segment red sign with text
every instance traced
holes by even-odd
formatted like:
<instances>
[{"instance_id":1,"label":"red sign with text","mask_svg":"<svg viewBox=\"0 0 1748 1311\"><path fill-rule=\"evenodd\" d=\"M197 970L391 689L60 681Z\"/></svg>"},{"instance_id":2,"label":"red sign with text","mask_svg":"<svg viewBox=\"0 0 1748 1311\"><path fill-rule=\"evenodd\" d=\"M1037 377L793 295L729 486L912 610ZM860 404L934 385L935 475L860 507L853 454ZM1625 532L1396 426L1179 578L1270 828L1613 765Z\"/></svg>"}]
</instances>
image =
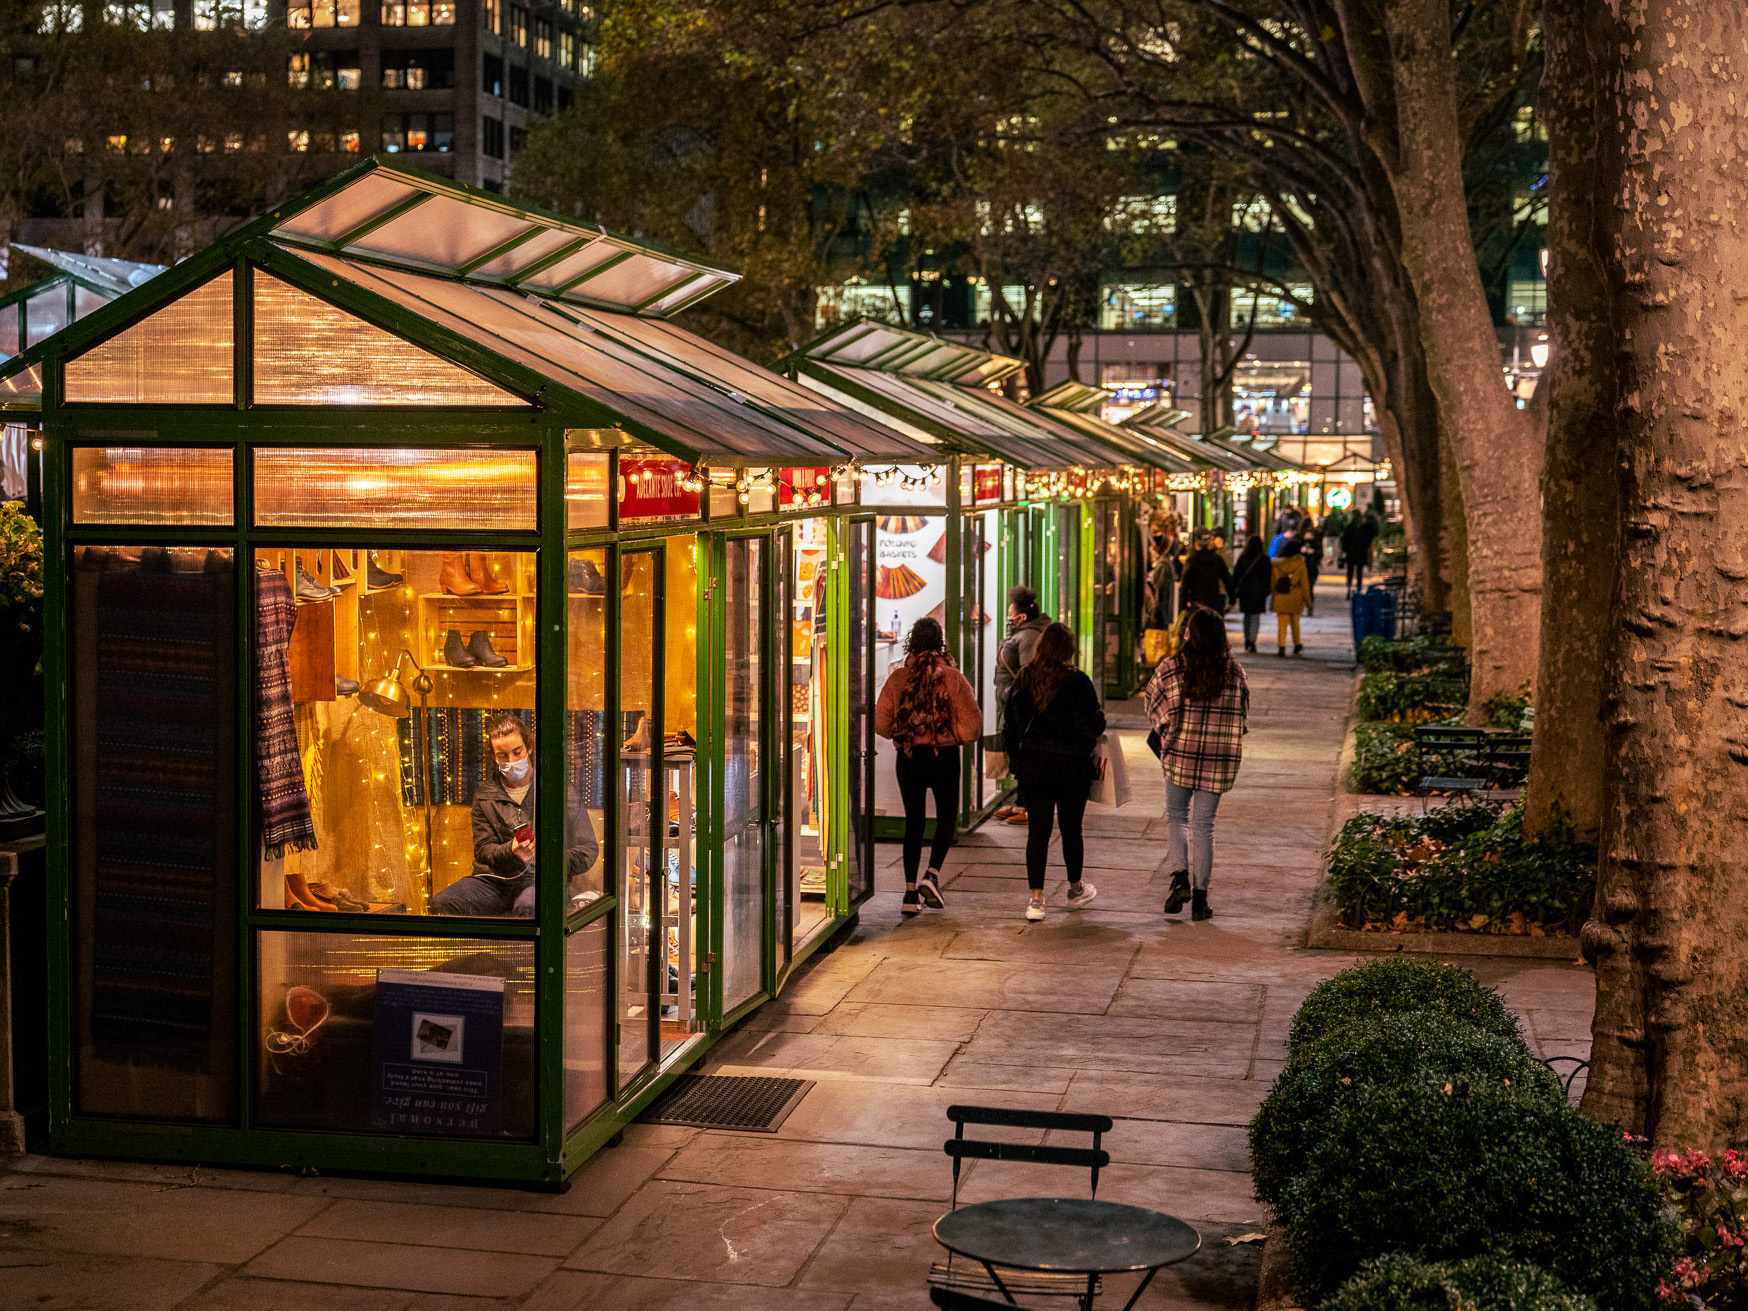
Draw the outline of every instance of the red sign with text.
<instances>
[{"instance_id":1,"label":"red sign with text","mask_svg":"<svg viewBox=\"0 0 1748 1311\"><path fill-rule=\"evenodd\" d=\"M618 503L620 520L695 517L700 513L700 492L688 490L681 486L680 479L690 474L690 466L683 461L662 457L647 458L620 458L619 463Z\"/></svg>"},{"instance_id":2,"label":"red sign with text","mask_svg":"<svg viewBox=\"0 0 1748 1311\"><path fill-rule=\"evenodd\" d=\"M831 499L829 467L801 467L781 469L778 482L779 506L786 507L830 504Z\"/></svg>"},{"instance_id":3,"label":"red sign with text","mask_svg":"<svg viewBox=\"0 0 1748 1311\"><path fill-rule=\"evenodd\" d=\"M975 471L974 482L974 497L976 503L1002 500L1002 468L998 465L978 466Z\"/></svg>"}]
</instances>

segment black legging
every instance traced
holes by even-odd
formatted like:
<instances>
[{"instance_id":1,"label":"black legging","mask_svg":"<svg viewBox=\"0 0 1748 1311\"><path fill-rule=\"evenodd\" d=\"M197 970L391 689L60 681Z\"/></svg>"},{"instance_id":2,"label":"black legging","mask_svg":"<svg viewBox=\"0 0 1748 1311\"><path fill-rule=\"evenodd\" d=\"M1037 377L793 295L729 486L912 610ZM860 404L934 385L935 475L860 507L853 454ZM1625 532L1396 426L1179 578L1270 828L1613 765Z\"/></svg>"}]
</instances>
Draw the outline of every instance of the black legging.
<instances>
[{"instance_id":1,"label":"black legging","mask_svg":"<svg viewBox=\"0 0 1748 1311\"><path fill-rule=\"evenodd\" d=\"M1347 564L1347 588L1350 592L1363 589L1363 584L1365 566L1365 562L1350 557Z\"/></svg>"},{"instance_id":2,"label":"black legging","mask_svg":"<svg viewBox=\"0 0 1748 1311\"><path fill-rule=\"evenodd\" d=\"M1043 890L1049 844L1052 833L1053 812L1060 822L1063 857L1069 883L1080 883L1084 862L1084 843L1082 825L1088 801L1089 788L1080 792L1078 796L1062 796L1033 789L1028 791L1028 832L1026 862L1029 887L1034 891Z\"/></svg>"},{"instance_id":3,"label":"black legging","mask_svg":"<svg viewBox=\"0 0 1748 1311\"><path fill-rule=\"evenodd\" d=\"M930 869L940 870L952 843L956 818L960 775L960 748L956 746L930 746L916 745L907 753L900 749L896 762L896 774L905 816L903 847L904 874L907 888L917 881L925 828L928 795L932 790L935 800L937 824L931 847Z\"/></svg>"}]
</instances>

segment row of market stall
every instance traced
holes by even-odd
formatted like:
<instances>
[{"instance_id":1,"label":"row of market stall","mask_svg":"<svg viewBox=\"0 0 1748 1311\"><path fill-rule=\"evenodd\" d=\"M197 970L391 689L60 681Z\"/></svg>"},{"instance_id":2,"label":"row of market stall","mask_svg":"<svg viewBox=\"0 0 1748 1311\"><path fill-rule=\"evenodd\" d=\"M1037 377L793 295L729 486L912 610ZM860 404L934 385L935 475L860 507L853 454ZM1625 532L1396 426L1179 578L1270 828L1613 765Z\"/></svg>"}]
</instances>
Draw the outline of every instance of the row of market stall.
<instances>
[{"instance_id":1,"label":"row of market stall","mask_svg":"<svg viewBox=\"0 0 1748 1311\"><path fill-rule=\"evenodd\" d=\"M0 366L0 404L31 426L40 450L44 520L52 1029L51 1144L57 1152L561 1182L862 907L874 890L873 840L900 810L871 728L875 695L919 617L940 618L996 729L992 671L1010 585L1027 582L1078 635L1084 664L1111 696L1135 690L1141 584L1155 511L1237 532L1308 478L1239 446L1184 436L1161 414L1104 424L1091 389L1066 386L1022 405L997 392L1019 361L869 322L834 331L767 371L686 332L670 319L734 275L404 168L369 161L86 315ZM1002 796L971 747L960 822L971 823Z\"/></svg>"}]
</instances>

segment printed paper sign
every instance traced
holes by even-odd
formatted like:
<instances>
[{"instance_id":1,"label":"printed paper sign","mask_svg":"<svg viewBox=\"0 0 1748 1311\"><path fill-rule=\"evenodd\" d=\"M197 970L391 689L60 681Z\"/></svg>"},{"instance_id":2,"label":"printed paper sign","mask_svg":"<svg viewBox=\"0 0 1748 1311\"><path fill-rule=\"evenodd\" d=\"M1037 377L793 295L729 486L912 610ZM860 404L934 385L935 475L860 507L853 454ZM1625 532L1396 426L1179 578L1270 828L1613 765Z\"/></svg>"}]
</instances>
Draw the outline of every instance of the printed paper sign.
<instances>
[{"instance_id":1,"label":"printed paper sign","mask_svg":"<svg viewBox=\"0 0 1748 1311\"><path fill-rule=\"evenodd\" d=\"M460 1135L493 1135L500 1132L504 985L502 978L432 972L382 969L377 972L372 1059L373 1124L380 1129Z\"/></svg>"}]
</instances>

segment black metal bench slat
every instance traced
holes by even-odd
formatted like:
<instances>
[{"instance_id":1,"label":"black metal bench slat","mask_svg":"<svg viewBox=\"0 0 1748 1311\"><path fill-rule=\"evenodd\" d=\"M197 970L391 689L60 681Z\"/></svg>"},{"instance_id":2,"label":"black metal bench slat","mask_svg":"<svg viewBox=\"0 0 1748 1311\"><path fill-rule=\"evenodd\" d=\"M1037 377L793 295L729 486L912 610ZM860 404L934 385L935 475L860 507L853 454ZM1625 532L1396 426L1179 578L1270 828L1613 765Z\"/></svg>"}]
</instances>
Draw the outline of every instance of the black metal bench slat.
<instances>
[{"instance_id":1,"label":"black metal bench slat","mask_svg":"<svg viewBox=\"0 0 1748 1311\"><path fill-rule=\"evenodd\" d=\"M958 1105L950 1105L946 1111L947 1118L956 1124L977 1124L1016 1127L1054 1129L1073 1132L1102 1133L1111 1131L1115 1122L1110 1117L1096 1114Z\"/></svg>"}]
</instances>

